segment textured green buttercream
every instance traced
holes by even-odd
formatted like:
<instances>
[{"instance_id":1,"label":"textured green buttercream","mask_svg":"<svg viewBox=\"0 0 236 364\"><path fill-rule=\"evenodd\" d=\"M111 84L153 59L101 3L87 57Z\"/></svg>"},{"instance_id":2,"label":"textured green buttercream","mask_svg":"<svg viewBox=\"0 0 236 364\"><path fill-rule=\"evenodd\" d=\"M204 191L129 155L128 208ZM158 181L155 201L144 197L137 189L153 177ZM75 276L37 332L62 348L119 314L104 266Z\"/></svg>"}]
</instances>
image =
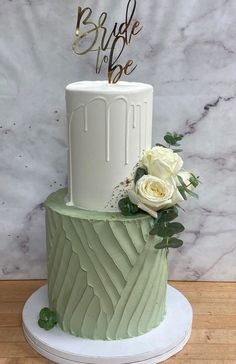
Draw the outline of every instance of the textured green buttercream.
<instances>
[{"instance_id":1,"label":"textured green buttercream","mask_svg":"<svg viewBox=\"0 0 236 364\"><path fill-rule=\"evenodd\" d=\"M64 202L67 190L63 189L51 194L46 201L46 217L48 260L48 288L50 307L57 312L58 323L63 330L77 336L94 339L111 340L128 338L143 334L159 325L165 314L165 305L167 282L167 267L166 250L157 250L153 247L159 242L158 238L149 234L153 220L148 214L140 214L127 218L118 213L108 213L88 211L66 206Z\"/></svg>"}]
</instances>

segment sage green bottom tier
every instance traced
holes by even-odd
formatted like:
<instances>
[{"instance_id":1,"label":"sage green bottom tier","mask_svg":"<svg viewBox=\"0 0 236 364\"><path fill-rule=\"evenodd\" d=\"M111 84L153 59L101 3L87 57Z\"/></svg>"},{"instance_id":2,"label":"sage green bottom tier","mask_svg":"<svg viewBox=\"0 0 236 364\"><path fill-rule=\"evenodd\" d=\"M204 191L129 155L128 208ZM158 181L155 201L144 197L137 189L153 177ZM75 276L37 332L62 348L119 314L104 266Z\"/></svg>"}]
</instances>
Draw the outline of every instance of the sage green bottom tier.
<instances>
[{"instance_id":1,"label":"sage green bottom tier","mask_svg":"<svg viewBox=\"0 0 236 364\"><path fill-rule=\"evenodd\" d=\"M48 262L48 282L50 307L57 312L59 326L65 331L77 336L94 339L111 340L122 339L141 335L158 326L165 316L165 308L167 281L167 265L166 250L157 250L153 247L159 242L158 238L150 236L149 232L152 225L152 218L145 214L140 214L130 218L125 217L118 213L102 213L88 211L66 206L64 201L67 191L64 189L50 195L46 202L46 215Z\"/></svg>"}]
</instances>

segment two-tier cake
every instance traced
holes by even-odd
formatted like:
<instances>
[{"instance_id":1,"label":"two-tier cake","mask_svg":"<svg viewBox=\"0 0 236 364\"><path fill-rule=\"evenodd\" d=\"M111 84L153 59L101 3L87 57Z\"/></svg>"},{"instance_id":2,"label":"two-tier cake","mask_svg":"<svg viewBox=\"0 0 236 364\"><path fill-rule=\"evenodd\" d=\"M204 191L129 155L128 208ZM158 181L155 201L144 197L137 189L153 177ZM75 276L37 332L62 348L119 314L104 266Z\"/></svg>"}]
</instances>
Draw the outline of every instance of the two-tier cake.
<instances>
[{"instance_id":1,"label":"two-tier cake","mask_svg":"<svg viewBox=\"0 0 236 364\"><path fill-rule=\"evenodd\" d=\"M68 131L68 142L69 186L50 195L46 202L47 247L48 251L48 292L50 308L56 311L58 323L62 330L76 336L94 339L113 340L139 336L158 326L164 318L167 282L167 262L165 249L153 249L159 238L149 234L153 221L149 215L142 213L127 218L119 212L118 201L133 184L133 171L144 150L151 147L153 87L147 84L130 82L120 82L116 84L110 84L106 81L84 81L70 84L66 88L66 96Z\"/></svg>"}]
</instances>

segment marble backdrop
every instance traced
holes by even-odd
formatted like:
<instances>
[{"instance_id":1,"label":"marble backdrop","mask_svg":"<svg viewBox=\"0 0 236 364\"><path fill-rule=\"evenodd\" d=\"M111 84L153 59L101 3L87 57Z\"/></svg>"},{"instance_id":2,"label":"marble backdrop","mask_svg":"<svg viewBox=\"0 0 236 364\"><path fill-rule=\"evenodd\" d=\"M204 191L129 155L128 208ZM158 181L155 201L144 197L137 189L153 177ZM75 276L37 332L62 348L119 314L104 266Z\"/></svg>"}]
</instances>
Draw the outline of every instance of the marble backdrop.
<instances>
[{"instance_id":1,"label":"marble backdrop","mask_svg":"<svg viewBox=\"0 0 236 364\"><path fill-rule=\"evenodd\" d=\"M185 135L183 143L186 165L200 175L203 182L199 189L200 201L190 200L185 204L186 212L181 215L187 230L182 235L185 242L183 248L170 252L170 278L186 280L236 280L236 241L235 220L236 200L235 150L236 92L235 88L236 70L236 20L236 0L138 0L137 16L144 24L143 30L132 44L130 50L139 67L128 79L152 83L155 88L153 143L160 141L166 131L177 131ZM89 5L95 8L95 18L103 9L109 12L110 25L116 20L123 20L126 1L102 0L77 1L73 0L1 0L0 9L0 201L0 279L46 278L46 252L43 202L48 194L67 184L67 152L64 89L68 83L84 79L104 78L106 74L94 75L94 55L80 58L74 55L71 50L76 19L77 5Z\"/></svg>"}]
</instances>

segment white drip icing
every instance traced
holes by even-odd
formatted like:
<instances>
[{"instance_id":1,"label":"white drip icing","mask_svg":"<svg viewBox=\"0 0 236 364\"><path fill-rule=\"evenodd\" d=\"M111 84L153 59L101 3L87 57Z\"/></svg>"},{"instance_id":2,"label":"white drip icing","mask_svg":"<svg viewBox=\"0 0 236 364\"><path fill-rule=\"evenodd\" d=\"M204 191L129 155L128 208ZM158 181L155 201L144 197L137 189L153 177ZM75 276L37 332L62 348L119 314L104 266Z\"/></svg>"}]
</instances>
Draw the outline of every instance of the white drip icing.
<instances>
[{"instance_id":1,"label":"white drip icing","mask_svg":"<svg viewBox=\"0 0 236 364\"><path fill-rule=\"evenodd\" d=\"M139 155L141 155L147 144L147 134L145 125L143 125L143 121L147 120L148 106L148 102L145 100L142 105L140 103L128 105L128 101L124 96L115 98L109 105L105 98L101 97L97 97L92 99L89 103L80 105L72 111L69 120L69 151L70 149L69 157L71 166L71 125L75 112L79 110L79 109L83 109L84 119L84 132L89 132L88 117L88 106L95 101L100 100L104 102L106 107L105 120L105 158L106 162L110 162L110 144L111 132L110 128L111 124L111 119L110 117L112 104L120 100L124 101L125 105L125 136L124 134L125 142L125 165L129 164L129 155L130 131L130 123L134 130L139 125ZM142 111L145 115L145 119L142 118Z\"/></svg>"}]
</instances>

